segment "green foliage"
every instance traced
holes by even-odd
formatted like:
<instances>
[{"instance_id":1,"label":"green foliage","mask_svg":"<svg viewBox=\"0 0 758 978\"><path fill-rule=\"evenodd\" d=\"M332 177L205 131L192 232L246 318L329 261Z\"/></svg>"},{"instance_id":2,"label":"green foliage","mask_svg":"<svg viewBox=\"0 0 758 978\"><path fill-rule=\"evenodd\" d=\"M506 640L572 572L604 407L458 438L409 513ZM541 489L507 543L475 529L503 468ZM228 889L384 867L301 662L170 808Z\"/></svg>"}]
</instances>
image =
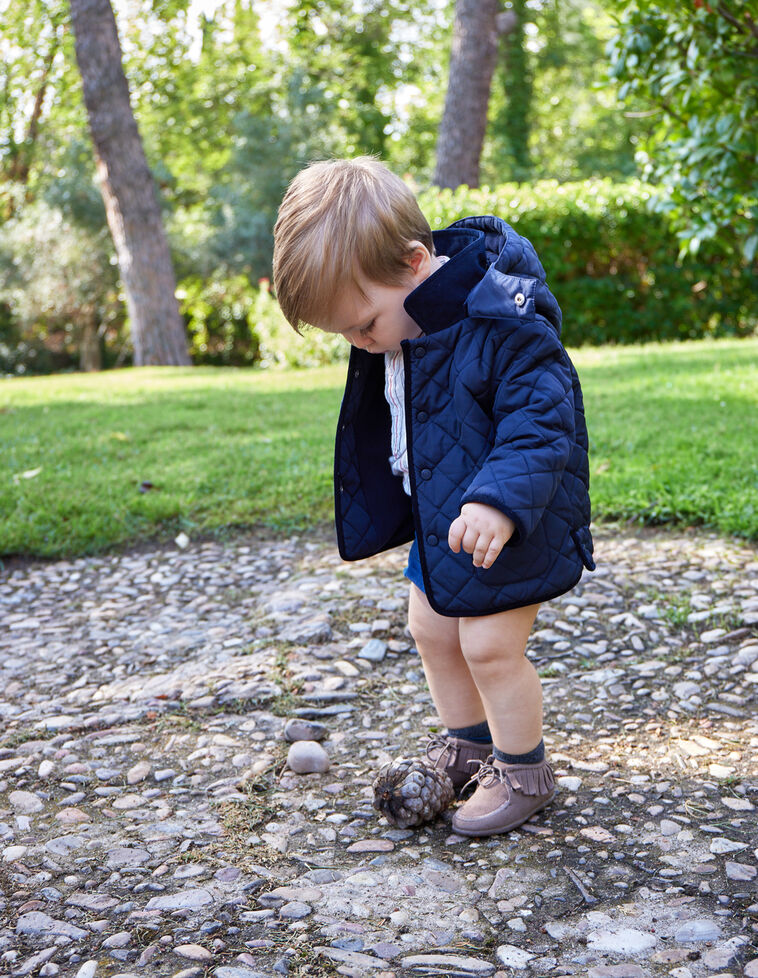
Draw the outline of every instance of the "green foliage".
<instances>
[{"instance_id":1,"label":"green foliage","mask_svg":"<svg viewBox=\"0 0 758 978\"><path fill-rule=\"evenodd\" d=\"M0 243L0 302L12 311L12 325L7 326L5 335L15 335L17 349L7 348L4 357L0 349L0 369L8 372L43 371L71 364L85 326L92 326L103 335L118 328L121 311L109 237L104 229L94 233L68 219L63 212L41 199L24 207L18 216L5 222Z\"/></svg>"},{"instance_id":2,"label":"green foliage","mask_svg":"<svg viewBox=\"0 0 758 978\"><path fill-rule=\"evenodd\" d=\"M700 0L625 0L616 36L608 46L611 76L621 83L619 98L633 98L649 107L649 137L640 157L646 177L661 185L656 198L658 209L668 215L679 236L682 253L697 254L703 242L712 242L723 252L740 251L751 262L758 251L758 69L758 27L754 0L732 0L728 3Z\"/></svg>"},{"instance_id":3,"label":"green foliage","mask_svg":"<svg viewBox=\"0 0 758 978\"><path fill-rule=\"evenodd\" d=\"M182 528L192 537L255 524L282 531L328 524L332 517L334 433L344 381L344 365L302 371L252 371L229 368L140 368L90 375L8 379L0 384L2 443L0 454L0 554L72 556L140 542L158 536L168 540ZM758 540L758 467L755 454L758 412L758 342L758 338L580 350L571 353L582 381L589 428L593 512L596 518L681 526L700 525ZM139 493L143 481L156 488Z\"/></svg>"},{"instance_id":4,"label":"green foliage","mask_svg":"<svg viewBox=\"0 0 758 978\"><path fill-rule=\"evenodd\" d=\"M528 186L511 184L477 190L427 191L419 201L433 228L441 228L458 219L475 214L494 214L503 218L532 242L547 272L548 282L564 312L563 335L566 344L636 343L646 341L751 334L758 324L755 304L758 276L752 266L724 262L712 249L702 248L697 258L680 265L676 239L661 214L647 212L653 189L635 180L621 185L605 179L572 184L543 181Z\"/></svg>"},{"instance_id":5,"label":"green foliage","mask_svg":"<svg viewBox=\"0 0 758 978\"><path fill-rule=\"evenodd\" d=\"M228 277L217 274L206 280L197 277L185 279L179 286L179 297L191 344L190 352L194 363L237 366L254 365L264 368L281 367L314 367L346 360L349 346L341 337L310 329L299 337L284 318L278 304L271 294L268 279L261 279L255 288L244 274Z\"/></svg>"},{"instance_id":6,"label":"green foliage","mask_svg":"<svg viewBox=\"0 0 758 978\"><path fill-rule=\"evenodd\" d=\"M482 182L493 184L514 180L537 179L578 180L591 177L627 178L636 175L634 149L644 131L644 121L621 113L616 101L617 84L607 79L607 61L603 49L613 34L613 22L602 0L519 0L518 5L506 0L504 6L520 10L524 29L518 44L513 36L503 38L490 101L490 121L482 162Z\"/></svg>"}]
</instances>

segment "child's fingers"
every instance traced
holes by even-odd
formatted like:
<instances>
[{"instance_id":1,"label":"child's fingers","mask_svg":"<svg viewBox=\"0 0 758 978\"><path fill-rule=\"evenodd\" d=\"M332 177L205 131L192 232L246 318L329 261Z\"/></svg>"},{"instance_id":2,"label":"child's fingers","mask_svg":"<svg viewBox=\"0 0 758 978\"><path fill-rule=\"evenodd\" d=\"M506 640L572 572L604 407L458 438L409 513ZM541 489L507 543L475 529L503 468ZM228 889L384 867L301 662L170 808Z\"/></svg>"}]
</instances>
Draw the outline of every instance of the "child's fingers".
<instances>
[{"instance_id":1,"label":"child's fingers","mask_svg":"<svg viewBox=\"0 0 758 978\"><path fill-rule=\"evenodd\" d=\"M504 544L495 536L490 543L481 566L485 569L490 568L497 558L502 550Z\"/></svg>"},{"instance_id":2,"label":"child's fingers","mask_svg":"<svg viewBox=\"0 0 758 978\"><path fill-rule=\"evenodd\" d=\"M480 532L468 524L462 540L462 545L463 549L466 553L473 554L476 548L480 536Z\"/></svg>"},{"instance_id":3,"label":"child's fingers","mask_svg":"<svg viewBox=\"0 0 758 978\"><path fill-rule=\"evenodd\" d=\"M476 568L482 566L490 547L492 535L487 533L481 532L478 536L473 552L473 563Z\"/></svg>"},{"instance_id":4,"label":"child's fingers","mask_svg":"<svg viewBox=\"0 0 758 978\"><path fill-rule=\"evenodd\" d=\"M460 550L462 540L467 528L465 520L461 515L454 520L449 529L448 544L453 552L458 553Z\"/></svg>"}]
</instances>

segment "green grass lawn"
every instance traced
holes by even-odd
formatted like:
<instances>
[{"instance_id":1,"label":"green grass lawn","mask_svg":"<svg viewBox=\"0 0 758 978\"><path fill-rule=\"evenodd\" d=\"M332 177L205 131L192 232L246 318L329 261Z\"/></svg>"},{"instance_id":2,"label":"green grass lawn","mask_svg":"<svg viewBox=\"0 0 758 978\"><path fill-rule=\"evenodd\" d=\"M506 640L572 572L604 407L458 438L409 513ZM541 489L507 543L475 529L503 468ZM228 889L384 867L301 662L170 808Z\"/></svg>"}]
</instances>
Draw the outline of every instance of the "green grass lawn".
<instances>
[{"instance_id":1,"label":"green grass lawn","mask_svg":"<svg viewBox=\"0 0 758 978\"><path fill-rule=\"evenodd\" d=\"M177 533L225 532L234 527L260 525L285 532L330 520L333 435L341 396L344 365L306 371L268 372L205 368L152 368L0 381L0 554L72 556ZM707 526L758 540L758 339L573 350L584 389L590 436L594 519ZM142 482L151 482L155 488L141 494Z\"/></svg>"}]
</instances>

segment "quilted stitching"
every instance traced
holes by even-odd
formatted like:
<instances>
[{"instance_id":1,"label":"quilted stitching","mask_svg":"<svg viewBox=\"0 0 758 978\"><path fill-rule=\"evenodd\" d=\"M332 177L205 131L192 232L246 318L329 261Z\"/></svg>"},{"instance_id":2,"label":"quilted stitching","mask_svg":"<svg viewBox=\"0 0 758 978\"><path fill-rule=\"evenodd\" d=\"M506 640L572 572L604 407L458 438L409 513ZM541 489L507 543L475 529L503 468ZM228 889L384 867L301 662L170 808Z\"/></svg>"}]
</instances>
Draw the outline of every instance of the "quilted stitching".
<instances>
[{"instance_id":1,"label":"quilted stitching","mask_svg":"<svg viewBox=\"0 0 758 978\"><path fill-rule=\"evenodd\" d=\"M585 567L594 568L589 522L587 439L580 385L575 370L559 340L560 312L544 281L544 272L531 245L497 217L461 221L468 233L463 243L474 262L483 245L489 267L468 297L468 317L403 345L406 382L406 413L413 512L399 480L389 472L389 413L383 395L383 358L353 349L339 425L335 458L336 515L340 552L345 559L359 559L411 539L415 528L428 600L443 615L481 615L546 600L572 588ZM454 554L447 545L448 528L468 500L494 505L513 518L518 531L489 570L473 568L470 554ZM471 248L471 228L484 233ZM424 309L424 323L431 322L433 309ZM423 285L408 298L418 303ZM444 294L437 281L434 302ZM519 291L528 301L514 302ZM451 296L452 305L460 304L460 296ZM438 319L445 324L445 309Z\"/></svg>"}]
</instances>

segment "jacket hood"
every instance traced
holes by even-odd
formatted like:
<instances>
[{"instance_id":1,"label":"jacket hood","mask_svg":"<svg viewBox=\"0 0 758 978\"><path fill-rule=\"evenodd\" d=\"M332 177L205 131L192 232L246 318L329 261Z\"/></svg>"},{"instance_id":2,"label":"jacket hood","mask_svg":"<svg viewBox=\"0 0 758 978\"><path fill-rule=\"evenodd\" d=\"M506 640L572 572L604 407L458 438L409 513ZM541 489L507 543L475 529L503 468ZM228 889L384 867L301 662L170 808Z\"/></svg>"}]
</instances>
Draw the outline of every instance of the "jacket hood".
<instances>
[{"instance_id":1,"label":"jacket hood","mask_svg":"<svg viewBox=\"0 0 758 978\"><path fill-rule=\"evenodd\" d=\"M467 217L440 231L433 232L435 252L451 259L409 294L405 301L405 308L426 334L436 332L468 317L497 318L519 292L534 300L536 313L546 319L559 335L561 330L561 309L546 284L545 271L531 243L503 220L494 216Z\"/></svg>"}]
</instances>

